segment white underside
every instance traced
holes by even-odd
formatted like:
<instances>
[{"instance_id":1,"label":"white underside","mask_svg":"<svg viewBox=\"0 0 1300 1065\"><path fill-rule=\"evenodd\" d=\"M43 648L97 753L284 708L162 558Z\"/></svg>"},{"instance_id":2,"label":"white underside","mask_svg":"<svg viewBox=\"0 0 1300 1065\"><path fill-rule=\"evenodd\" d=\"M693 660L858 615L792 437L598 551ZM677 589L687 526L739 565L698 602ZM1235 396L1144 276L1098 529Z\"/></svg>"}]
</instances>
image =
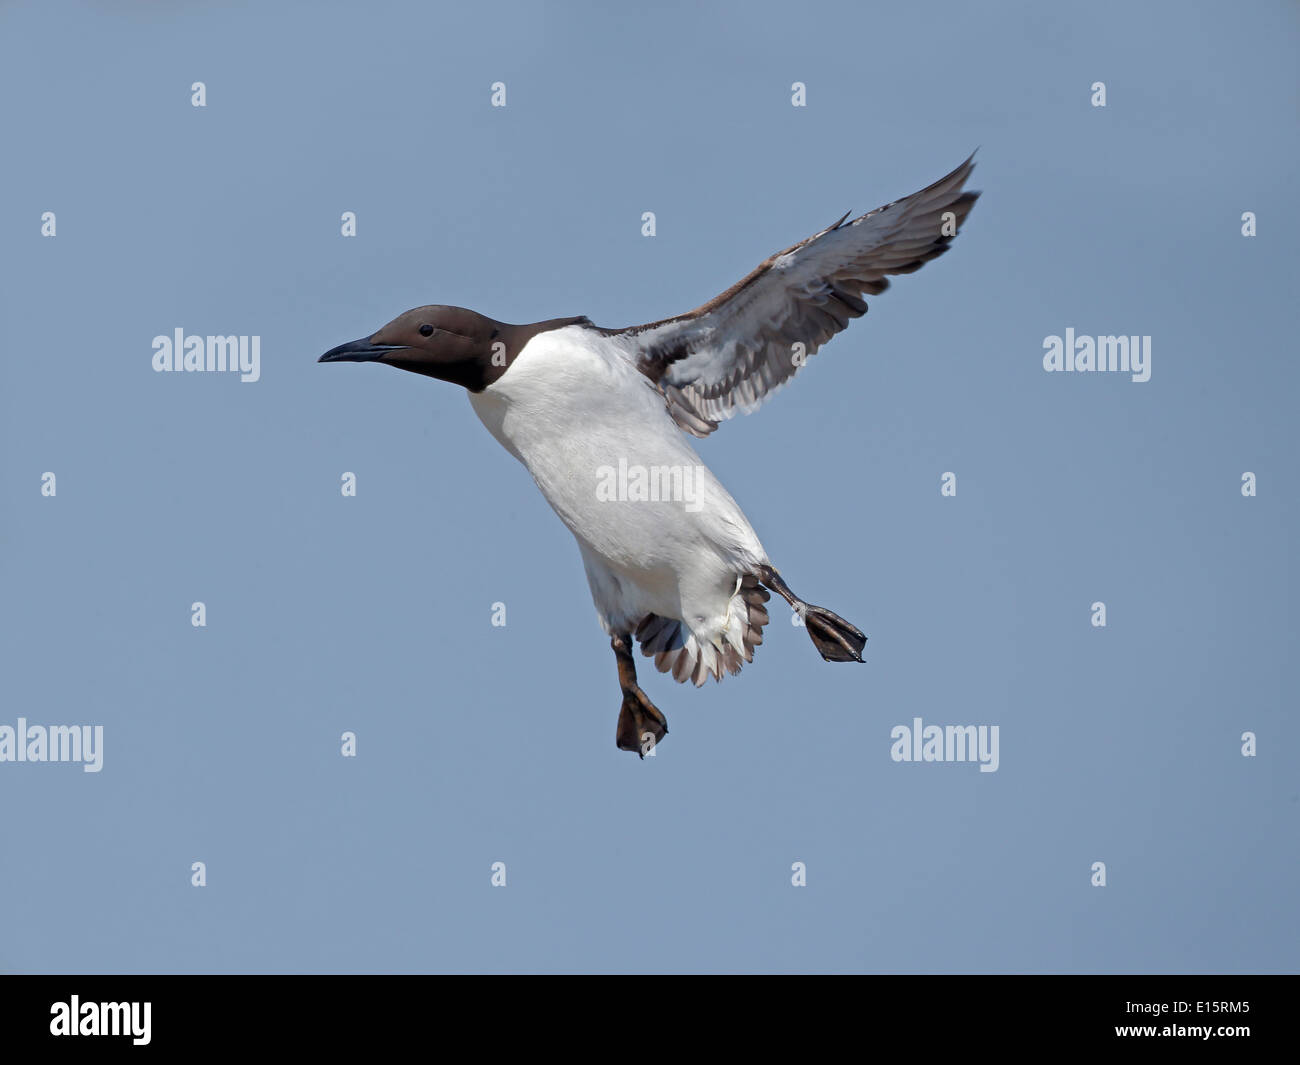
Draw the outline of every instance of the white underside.
<instances>
[{"instance_id":1,"label":"white underside","mask_svg":"<svg viewBox=\"0 0 1300 1065\"><path fill-rule=\"evenodd\" d=\"M662 397L635 367L620 341L576 325L538 334L523 349L500 380L469 399L477 415L498 441L527 467L545 498L578 541L600 623L609 634L633 632L648 614L681 621L699 647L691 651L711 671L715 651L738 646L746 621L745 604L737 593L739 578L769 563L763 548L741 509L708 469L668 414ZM690 499L651 500L601 498L620 462L625 469L677 468L690 471Z\"/></svg>"}]
</instances>

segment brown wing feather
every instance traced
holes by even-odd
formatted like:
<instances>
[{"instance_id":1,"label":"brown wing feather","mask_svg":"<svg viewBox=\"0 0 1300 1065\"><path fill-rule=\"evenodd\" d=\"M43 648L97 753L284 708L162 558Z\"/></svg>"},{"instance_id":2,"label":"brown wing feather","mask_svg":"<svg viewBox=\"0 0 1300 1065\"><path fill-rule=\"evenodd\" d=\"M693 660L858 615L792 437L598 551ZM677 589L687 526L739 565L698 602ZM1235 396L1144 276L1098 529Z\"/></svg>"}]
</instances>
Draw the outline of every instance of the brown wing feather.
<instances>
[{"instance_id":1,"label":"brown wing feather","mask_svg":"<svg viewBox=\"0 0 1300 1065\"><path fill-rule=\"evenodd\" d=\"M973 156L951 172L920 191L846 222L848 216L767 259L747 276L710 301L683 315L621 330L602 330L610 335L626 335L639 341L638 368L663 394L670 412L682 430L704 437L738 410L752 411L799 370L809 356L868 309L863 294L877 295L889 287L888 275L911 273L945 252L980 194L962 190L974 167Z\"/></svg>"}]
</instances>

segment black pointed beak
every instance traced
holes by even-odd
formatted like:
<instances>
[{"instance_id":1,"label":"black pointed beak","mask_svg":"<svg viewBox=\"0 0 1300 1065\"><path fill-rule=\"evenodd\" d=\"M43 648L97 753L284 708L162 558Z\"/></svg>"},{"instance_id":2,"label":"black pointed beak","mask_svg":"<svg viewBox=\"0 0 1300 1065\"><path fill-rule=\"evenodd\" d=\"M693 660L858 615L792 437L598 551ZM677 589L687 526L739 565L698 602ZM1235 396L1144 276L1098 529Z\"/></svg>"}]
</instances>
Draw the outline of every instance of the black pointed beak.
<instances>
[{"instance_id":1,"label":"black pointed beak","mask_svg":"<svg viewBox=\"0 0 1300 1065\"><path fill-rule=\"evenodd\" d=\"M348 361L357 362L381 360L388 353L401 349L401 345L372 344L369 338L361 339L334 347L318 358L318 362L327 362Z\"/></svg>"}]
</instances>

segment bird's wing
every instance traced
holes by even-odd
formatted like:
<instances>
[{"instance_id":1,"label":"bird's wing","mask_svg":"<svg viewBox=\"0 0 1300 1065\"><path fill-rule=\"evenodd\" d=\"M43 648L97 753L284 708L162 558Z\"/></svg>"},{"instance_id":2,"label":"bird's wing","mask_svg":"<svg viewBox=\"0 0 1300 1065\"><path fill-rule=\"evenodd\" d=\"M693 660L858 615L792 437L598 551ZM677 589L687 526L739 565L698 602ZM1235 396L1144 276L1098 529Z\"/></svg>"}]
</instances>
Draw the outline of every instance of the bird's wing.
<instances>
[{"instance_id":1,"label":"bird's wing","mask_svg":"<svg viewBox=\"0 0 1300 1065\"><path fill-rule=\"evenodd\" d=\"M879 294L890 285L886 275L911 273L944 252L980 194L962 190L973 169L973 155L949 174L922 190L846 222L847 217L764 261L744 279L703 306L677 317L605 333L633 338L638 368L663 394L672 416L681 429L703 438L737 411L752 412L791 377L822 345L868 309L862 293Z\"/></svg>"}]
</instances>

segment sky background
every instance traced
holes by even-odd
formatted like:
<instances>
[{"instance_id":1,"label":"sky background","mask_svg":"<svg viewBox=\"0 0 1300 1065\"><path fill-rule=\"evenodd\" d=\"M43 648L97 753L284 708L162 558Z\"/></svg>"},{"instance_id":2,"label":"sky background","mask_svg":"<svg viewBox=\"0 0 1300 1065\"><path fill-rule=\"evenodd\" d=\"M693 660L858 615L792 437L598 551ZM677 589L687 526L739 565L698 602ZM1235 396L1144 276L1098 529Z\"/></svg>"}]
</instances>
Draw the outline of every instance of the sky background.
<instances>
[{"instance_id":1,"label":"sky background","mask_svg":"<svg viewBox=\"0 0 1300 1065\"><path fill-rule=\"evenodd\" d=\"M1297 9L1294 4L1073 4L439 5L433 4L7 4L0 15L4 127L0 276L7 340L0 405L0 723L102 724L105 766L0 763L0 970L24 972L1295 972L1300 966L1296 670L1297 534ZM578 314L618 327L689 310L850 208L857 214L925 186L977 149L979 202L949 255L895 284L771 403L698 444L795 590L869 634L865 666L828 666L781 609L745 672L697 692L638 664L672 734L644 763L614 747L619 689L574 543L520 467L486 434L459 388L384 367L317 365L317 355L425 302L462 305L511 323ZM152 372L152 337L176 330L261 336L261 378ZM1043 372L1043 338L1065 332L1152 336L1152 380ZM912 721L1000 726L1000 766L893 763L889 730ZM358 236L340 236L341 212L356 211ZM344 730L357 732L357 758L339 755ZM342 472L358 474L357 497L340 496ZM807 108L791 107L792 82L807 83Z\"/></svg>"}]
</instances>

